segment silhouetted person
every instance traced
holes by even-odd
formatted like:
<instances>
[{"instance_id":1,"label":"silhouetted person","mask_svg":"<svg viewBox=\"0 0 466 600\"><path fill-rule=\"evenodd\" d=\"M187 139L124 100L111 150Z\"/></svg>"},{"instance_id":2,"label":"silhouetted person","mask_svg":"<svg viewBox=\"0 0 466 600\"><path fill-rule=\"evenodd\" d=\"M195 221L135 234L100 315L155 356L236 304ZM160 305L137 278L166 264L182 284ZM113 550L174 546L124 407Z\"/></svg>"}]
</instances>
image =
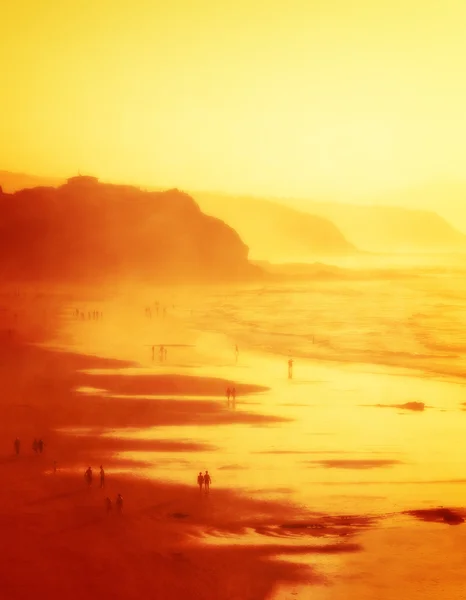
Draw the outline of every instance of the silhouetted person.
<instances>
[{"instance_id":1,"label":"silhouetted person","mask_svg":"<svg viewBox=\"0 0 466 600\"><path fill-rule=\"evenodd\" d=\"M108 497L105 498L105 502L106 512L108 516L111 512L112 508L112 502L110 498Z\"/></svg>"},{"instance_id":2,"label":"silhouetted person","mask_svg":"<svg viewBox=\"0 0 466 600\"><path fill-rule=\"evenodd\" d=\"M39 452L40 453L42 454L44 447L44 443L42 439L41 438L38 442L38 446Z\"/></svg>"},{"instance_id":3,"label":"silhouetted person","mask_svg":"<svg viewBox=\"0 0 466 600\"><path fill-rule=\"evenodd\" d=\"M233 406L236 402L236 389L234 386L231 391L232 402Z\"/></svg>"},{"instance_id":4,"label":"silhouetted person","mask_svg":"<svg viewBox=\"0 0 466 600\"><path fill-rule=\"evenodd\" d=\"M202 487L204 483L204 477L202 474L202 472L199 472L199 474L197 478L197 482L199 486L200 492L202 492Z\"/></svg>"},{"instance_id":5,"label":"silhouetted person","mask_svg":"<svg viewBox=\"0 0 466 600\"><path fill-rule=\"evenodd\" d=\"M239 352L238 345L235 345L235 361L237 364L239 356Z\"/></svg>"},{"instance_id":6,"label":"silhouetted person","mask_svg":"<svg viewBox=\"0 0 466 600\"><path fill-rule=\"evenodd\" d=\"M231 392L230 387L227 387L226 391L227 403L228 405L230 401Z\"/></svg>"},{"instance_id":7,"label":"silhouetted person","mask_svg":"<svg viewBox=\"0 0 466 600\"><path fill-rule=\"evenodd\" d=\"M91 487L92 483L93 475L91 467L89 466L85 473L85 480L89 487Z\"/></svg>"},{"instance_id":8,"label":"silhouetted person","mask_svg":"<svg viewBox=\"0 0 466 600\"><path fill-rule=\"evenodd\" d=\"M105 482L105 474L102 464L100 467L100 487L103 488L104 488Z\"/></svg>"},{"instance_id":9,"label":"silhouetted person","mask_svg":"<svg viewBox=\"0 0 466 600\"><path fill-rule=\"evenodd\" d=\"M152 361L156 360L155 359L155 346L152 346Z\"/></svg>"},{"instance_id":10,"label":"silhouetted person","mask_svg":"<svg viewBox=\"0 0 466 600\"><path fill-rule=\"evenodd\" d=\"M19 455L20 453L20 441L18 437L17 436L14 442L14 448L16 455Z\"/></svg>"},{"instance_id":11,"label":"silhouetted person","mask_svg":"<svg viewBox=\"0 0 466 600\"><path fill-rule=\"evenodd\" d=\"M39 444L36 438L34 438L32 445L33 452L37 454L38 453L39 445Z\"/></svg>"},{"instance_id":12,"label":"silhouetted person","mask_svg":"<svg viewBox=\"0 0 466 600\"><path fill-rule=\"evenodd\" d=\"M288 378L291 379L292 379L293 373L293 362L294 362L292 358L291 357L288 361Z\"/></svg>"},{"instance_id":13,"label":"silhouetted person","mask_svg":"<svg viewBox=\"0 0 466 600\"><path fill-rule=\"evenodd\" d=\"M205 492L208 493L210 488L211 478L207 470L206 471L204 475L204 484Z\"/></svg>"},{"instance_id":14,"label":"silhouetted person","mask_svg":"<svg viewBox=\"0 0 466 600\"><path fill-rule=\"evenodd\" d=\"M160 362L163 362L164 352L164 347L162 346L160 346L159 353L159 358Z\"/></svg>"},{"instance_id":15,"label":"silhouetted person","mask_svg":"<svg viewBox=\"0 0 466 600\"><path fill-rule=\"evenodd\" d=\"M121 514L123 509L123 499L121 495L122 494L118 494L116 500L116 505L118 513Z\"/></svg>"},{"instance_id":16,"label":"silhouetted person","mask_svg":"<svg viewBox=\"0 0 466 600\"><path fill-rule=\"evenodd\" d=\"M166 347L164 347L164 361L168 360L167 359L167 356L168 352Z\"/></svg>"}]
</instances>

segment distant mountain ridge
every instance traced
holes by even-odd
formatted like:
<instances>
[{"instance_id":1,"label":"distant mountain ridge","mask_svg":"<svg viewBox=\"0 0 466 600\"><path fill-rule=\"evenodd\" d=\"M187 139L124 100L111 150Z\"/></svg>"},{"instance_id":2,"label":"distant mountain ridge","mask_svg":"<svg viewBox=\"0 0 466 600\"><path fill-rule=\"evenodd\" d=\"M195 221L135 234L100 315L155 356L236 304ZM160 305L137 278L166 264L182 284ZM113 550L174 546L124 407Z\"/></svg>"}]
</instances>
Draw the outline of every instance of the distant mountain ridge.
<instances>
[{"instance_id":1,"label":"distant mountain ridge","mask_svg":"<svg viewBox=\"0 0 466 600\"><path fill-rule=\"evenodd\" d=\"M274 261L293 260L297 258L346 256L359 253L357 248L349 242L334 223L324 217L295 209L285 205L265 200L238 196L230 196L205 192L194 192L196 200L204 211L221 219L233 226L250 247L252 257Z\"/></svg>"},{"instance_id":2,"label":"distant mountain ridge","mask_svg":"<svg viewBox=\"0 0 466 600\"><path fill-rule=\"evenodd\" d=\"M98 281L114 278L138 278L154 282L229 281L260 276L261 270L248 261L248 248L233 229L220 220L203 213L192 197L175 189L163 192L144 192L132 186L105 184L92 177L75 177L59 187L38 187L22 190L11 194L0 192L0 274L4 280L54 280L75 282Z\"/></svg>"},{"instance_id":3,"label":"distant mountain ridge","mask_svg":"<svg viewBox=\"0 0 466 600\"><path fill-rule=\"evenodd\" d=\"M398 207L394 206L363 206L326 202L310 202L306 204L306 209L313 214L317 214L334 222L345 235L349 239L363 250L375 252L397 252L401 253L438 251L443 252L466 250L466 236L455 228L442 217L434 211Z\"/></svg>"}]
</instances>

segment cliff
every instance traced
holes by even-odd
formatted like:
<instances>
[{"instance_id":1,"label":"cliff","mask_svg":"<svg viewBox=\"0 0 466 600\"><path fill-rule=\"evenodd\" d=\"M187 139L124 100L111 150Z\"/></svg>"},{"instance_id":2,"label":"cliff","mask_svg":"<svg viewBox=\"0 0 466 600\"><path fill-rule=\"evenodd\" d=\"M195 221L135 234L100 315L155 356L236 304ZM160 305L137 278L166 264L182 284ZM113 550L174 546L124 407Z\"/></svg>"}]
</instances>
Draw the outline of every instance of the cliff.
<instances>
[{"instance_id":1,"label":"cliff","mask_svg":"<svg viewBox=\"0 0 466 600\"><path fill-rule=\"evenodd\" d=\"M90 281L126 277L172 282L209 281L226 281L254 277L261 270L248 262L248 248L233 229L218 219L205 215L190 196L175 189L164 192L144 192L134 187L99 183L95 178L78 177L57 188L43 187L22 190L12 194L0 193L0 273L3 279L25 280Z\"/></svg>"},{"instance_id":2,"label":"cliff","mask_svg":"<svg viewBox=\"0 0 466 600\"><path fill-rule=\"evenodd\" d=\"M359 253L354 245L350 243L336 226L326 218L309 214L274 202L248 197L241 197L203 192L197 192L193 194L201 207L206 212L220 218L235 228L250 248L251 256L257 259L284 261L322 257L345 256Z\"/></svg>"}]
</instances>

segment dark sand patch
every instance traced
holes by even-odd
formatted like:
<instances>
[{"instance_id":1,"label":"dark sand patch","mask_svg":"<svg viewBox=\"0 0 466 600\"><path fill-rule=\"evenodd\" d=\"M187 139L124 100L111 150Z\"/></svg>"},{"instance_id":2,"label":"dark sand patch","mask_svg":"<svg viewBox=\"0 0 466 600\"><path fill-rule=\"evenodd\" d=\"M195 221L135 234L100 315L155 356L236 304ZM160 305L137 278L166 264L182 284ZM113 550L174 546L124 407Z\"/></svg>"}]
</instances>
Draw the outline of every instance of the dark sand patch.
<instances>
[{"instance_id":1,"label":"dark sand patch","mask_svg":"<svg viewBox=\"0 0 466 600\"><path fill-rule=\"evenodd\" d=\"M445 523L451 525L457 525L463 523L465 519L465 509L452 509L441 507L438 508L426 509L421 509L405 511L401 514L406 514L423 521L430 522Z\"/></svg>"},{"instance_id":2,"label":"dark sand patch","mask_svg":"<svg viewBox=\"0 0 466 600\"><path fill-rule=\"evenodd\" d=\"M217 378L182 375L174 373L162 374L150 374L142 373L138 375L129 375L113 373L109 374L95 373L77 373L77 386L84 387L94 387L107 390L111 394L136 395L152 395L159 394L168 395L203 396L219 396L224 398L226 388L231 384L228 380ZM238 396L268 391L268 387L256 385L239 383L235 385Z\"/></svg>"},{"instance_id":3,"label":"dark sand patch","mask_svg":"<svg viewBox=\"0 0 466 600\"><path fill-rule=\"evenodd\" d=\"M334 460L328 459L330 460L308 461L301 461L307 464L332 469L371 469L391 467L395 465L404 464L400 460L380 459L346 459Z\"/></svg>"},{"instance_id":4,"label":"dark sand patch","mask_svg":"<svg viewBox=\"0 0 466 600\"><path fill-rule=\"evenodd\" d=\"M370 407L393 408L413 411L416 412L421 412L425 410L425 408L432 408L421 402L409 402L402 404L383 404L363 405L360 406Z\"/></svg>"}]
</instances>

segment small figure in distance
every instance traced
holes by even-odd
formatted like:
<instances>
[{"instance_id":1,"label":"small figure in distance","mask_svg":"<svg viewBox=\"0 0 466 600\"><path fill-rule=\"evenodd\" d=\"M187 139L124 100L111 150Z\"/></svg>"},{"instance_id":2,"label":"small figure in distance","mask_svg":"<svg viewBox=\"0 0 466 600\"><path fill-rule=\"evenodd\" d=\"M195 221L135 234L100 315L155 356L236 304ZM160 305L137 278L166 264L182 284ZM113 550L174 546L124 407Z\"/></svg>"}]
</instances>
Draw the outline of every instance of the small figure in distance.
<instances>
[{"instance_id":1,"label":"small figure in distance","mask_svg":"<svg viewBox=\"0 0 466 600\"><path fill-rule=\"evenodd\" d=\"M198 482L200 492L202 492L202 488L204 481L204 477L202 474L202 472L199 472L199 474L197 478L197 484Z\"/></svg>"},{"instance_id":2,"label":"small figure in distance","mask_svg":"<svg viewBox=\"0 0 466 600\"><path fill-rule=\"evenodd\" d=\"M20 441L18 437L17 436L14 442L14 449L17 456L20 454Z\"/></svg>"},{"instance_id":3,"label":"small figure in distance","mask_svg":"<svg viewBox=\"0 0 466 600\"><path fill-rule=\"evenodd\" d=\"M226 392L227 401L227 405L229 405L230 401L231 391L230 387L227 387Z\"/></svg>"},{"instance_id":4,"label":"small figure in distance","mask_svg":"<svg viewBox=\"0 0 466 600\"><path fill-rule=\"evenodd\" d=\"M206 469L204 476L204 483L205 493L208 493L210 488L211 478L207 470Z\"/></svg>"},{"instance_id":5,"label":"small figure in distance","mask_svg":"<svg viewBox=\"0 0 466 600\"><path fill-rule=\"evenodd\" d=\"M292 379L293 375L293 362L294 362L292 358L290 356L290 359L288 361L288 379Z\"/></svg>"},{"instance_id":6,"label":"small figure in distance","mask_svg":"<svg viewBox=\"0 0 466 600\"><path fill-rule=\"evenodd\" d=\"M236 364L238 362L239 354L239 350L238 345L235 345L235 360Z\"/></svg>"},{"instance_id":7,"label":"small figure in distance","mask_svg":"<svg viewBox=\"0 0 466 600\"><path fill-rule=\"evenodd\" d=\"M164 347L164 361L168 360L167 359L167 352L168 352L166 347Z\"/></svg>"},{"instance_id":8,"label":"small figure in distance","mask_svg":"<svg viewBox=\"0 0 466 600\"><path fill-rule=\"evenodd\" d=\"M100 487L103 488L104 488L105 484L105 473L102 465L100 465Z\"/></svg>"},{"instance_id":9,"label":"small figure in distance","mask_svg":"<svg viewBox=\"0 0 466 600\"><path fill-rule=\"evenodd\" d=\"M152 346L152 361L156 360L155 359L155 346Z\"/></svg>"},{"instance_id":10,"label":"small figure in distance","mask_svg":"<svg viewBox=\"0 0 466 600\"><path fill-rule=\"evenodd\" d=\"M39 447L38 442L36 438L35 437L32 444L32 448L35 454L39 453L38 452Z\"/></svg>"},{"instance_id":11,"label":"small figure in distance","mask_svg":"<svg viewBox=\"0 0 466 600\"><path fill-rule=\"evenodd\" d=\"M120 493L117 496L116 501L116 505L118 513L120 514L122 513L123 505L123 499Z\"/></svg>"},{"instance_id":12,"label":"small figure in distance","mask_svg":"<svg viewBox=\"0 0 466 600\"><path fill-rule=\"evenodd\" d=\"M231 391L232 401L232 405L235 406L236 404L236 389L234 386Z\"/></svg>"},{"instance_id":13,"label":"small figure in distance","mask_svg":"<svg viewBox=\"0 0 466 600\"><path fill-rule=\"evenodd\" d=\"M84 478L85 476L85 480L90 488L92 485L92 480L93 476L91 467L89 466L85 473Z\"/></svg>"},{"instance_id":14,"label":"small figure in distance","mask_svg":"<svg viewBox=\"0 0 466 600\"><path fill-rule=\"evenodd\" d=\"M112 502L110 498L106 496L105 500L105 504L107 516L109 516L111 512L112 508Z\"/></svg>"},{"instance_id":15,"label":"small figure in distance","mask_svg":"<svg viewBox=\"0 0 466 600\"><path fill-rule=\"evenodd\" d=\"M42 439L41 438L38 442L38 445L39 453L42 454L44 447L44 443Z\"/></svg>"}]
</instances>

